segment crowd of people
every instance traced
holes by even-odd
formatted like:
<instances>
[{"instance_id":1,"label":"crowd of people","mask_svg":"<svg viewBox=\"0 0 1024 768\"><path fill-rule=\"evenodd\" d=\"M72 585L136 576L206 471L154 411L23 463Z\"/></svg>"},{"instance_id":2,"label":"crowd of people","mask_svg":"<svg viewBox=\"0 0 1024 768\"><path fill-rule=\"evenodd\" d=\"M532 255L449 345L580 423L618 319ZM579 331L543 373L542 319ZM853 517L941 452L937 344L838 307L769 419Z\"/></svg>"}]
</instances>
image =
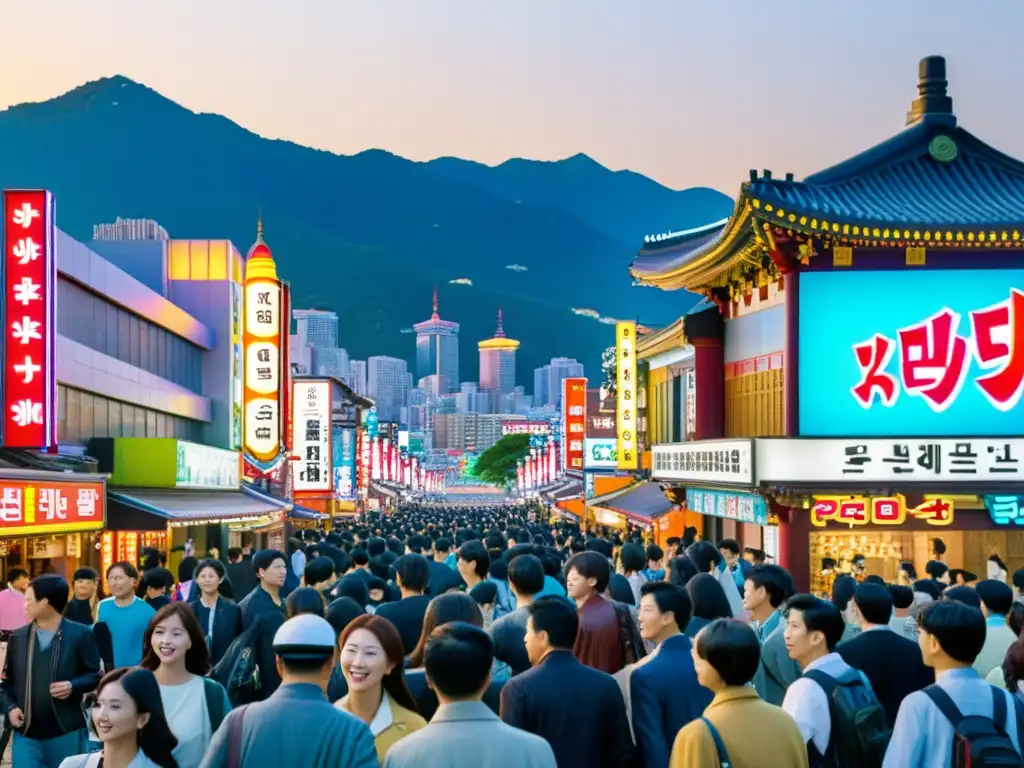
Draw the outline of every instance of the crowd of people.
<instances>
[{"instance_id":1,"label":"crowd of people","mask_svg":"<svg viewBox=\"0 0 1024 768\"><path fill-rule=\"evenodd\" d=\"M891 584L865 571L835 577L829 596L798 594L788 571L732 540L669 539L665 548L645 541L641 529L582 531L574 522L545 520L541 509L510 505L474 508L409 504L390 514L372 514L288 540L288 552L229 550L227 559L185 557L175 580L157 552L146 551L143 563L114 563L104 575L110 595L100 600L98 574L81 568L70 586L61 575L28 576L13 568L0 598L0 630L11 630L0 692L16 768L212 768L303 766L311 768L679 768L729 766L736 768L924 768L1020 766L1024 713L1024 572L955 584L941 559L928 563L928 578Z\"/></svg>"}]
</instances>

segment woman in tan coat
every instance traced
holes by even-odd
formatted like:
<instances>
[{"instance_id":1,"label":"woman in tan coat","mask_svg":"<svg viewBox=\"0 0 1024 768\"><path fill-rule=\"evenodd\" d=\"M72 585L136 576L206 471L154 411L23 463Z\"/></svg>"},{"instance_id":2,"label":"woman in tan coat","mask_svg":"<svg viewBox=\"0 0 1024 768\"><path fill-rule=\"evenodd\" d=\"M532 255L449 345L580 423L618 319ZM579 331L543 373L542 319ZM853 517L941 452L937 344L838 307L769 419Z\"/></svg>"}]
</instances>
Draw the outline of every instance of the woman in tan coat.
<instances>
[{"instance_id":1,"label":"woman in tan coat","mask_svg":"<svg viewBox=\"0 0 1024 768\"><path fill-rule=\"evenodd\" d=\"M687 724L676 736L670 759L670 768L712 768L724 762L721 758L726 756L732 768L764 768L768 763L774 768L808 768L808 757L804 741L795 722L784 710L763 701L749 684L758 668L760 657L760 644L754 631L743 622L730 619L718 619L702 629L694 640L692 653L699 683L716 694L702 717ZM714 734L718 735L719 748Z\"/></svg>"}]
</instances>

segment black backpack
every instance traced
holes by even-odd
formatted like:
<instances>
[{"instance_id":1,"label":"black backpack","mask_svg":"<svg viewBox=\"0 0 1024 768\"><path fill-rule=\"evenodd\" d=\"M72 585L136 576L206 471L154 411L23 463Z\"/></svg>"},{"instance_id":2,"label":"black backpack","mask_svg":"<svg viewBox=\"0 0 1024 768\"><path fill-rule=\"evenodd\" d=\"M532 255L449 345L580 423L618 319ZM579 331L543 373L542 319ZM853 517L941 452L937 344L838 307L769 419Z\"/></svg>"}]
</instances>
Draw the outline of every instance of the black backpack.
<instances>
[{"instance_id":1,"label":"black backpack","mask_svg":"<svg viewBox=\"0 0 1024 768\"><path fill-rule=\"evenodd\" d=\"M1006 694L1000 689L992 687L993 717L973 716L964 716L948 694L939 685L933 684L923 689L925 694L932 700L954 728L951 768L1022 768L1024 762L1004 728L1007 718ZM1014 696L1014 703L1018 726L1018 738L1020 738L1020 727L1023 713L1020 702Z\"/></svg>"},{"instance_id":2,"label":"black backpack","mask_svg":"<svg viewBox=\"0 0 1024 768\"><path fill-rule=\"evenodd\" d=\"M825 755L820 756L822 765L832 768L881 768L891 734L886 714L867 682L857 670L850 670L840 677L835 678L819 670L811 670L803 675L819 685L824 691L828 700L831 725L830 739ZM809 744L809 749L813 749L813 744Z\"/></svg>"},{"instance_id":3,"label":"black backpack","mask_svg":"<svg viewBox=\"0 0 1024 768\"><path fill-rule=\"evenodd\" d=\"M255 643L260 622L254 621L250 627L232 641L224 655L211 671L210 676L224 687L227 693L233 708L254 701L261 687L260 669L258 664Z\"/></svg>"}]
</instances>

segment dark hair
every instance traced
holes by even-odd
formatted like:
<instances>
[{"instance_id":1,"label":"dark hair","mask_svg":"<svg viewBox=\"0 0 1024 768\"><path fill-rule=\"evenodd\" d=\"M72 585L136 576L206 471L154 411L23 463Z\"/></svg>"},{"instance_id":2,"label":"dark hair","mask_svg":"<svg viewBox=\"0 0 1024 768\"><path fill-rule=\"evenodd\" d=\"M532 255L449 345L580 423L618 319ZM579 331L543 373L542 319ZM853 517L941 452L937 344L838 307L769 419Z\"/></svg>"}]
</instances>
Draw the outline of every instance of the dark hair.
<instances>
[{"instance_id":1,"label":"dark hair","mask_svg":"<svg viewBox=\"0 0 1024 768\"><path fill-rule=\"evenodd\" d=\"M348 625L352 621L359 616L366 614L366 610L350 597L344 596L333 601L327 606L326 619L334 629L336 634L340 635Z\"/></svg>"},{"instance_id":2,"label":"dark hair","mask_svg":"<svg viewBox=\"0 0 1024 768\"><path fill-rule=\"evenodd\" d=\"M938 600L942 595L942 586L931 578L914 581L913 590L919 592L929 595L934 600Z\"/></svg>"},{"instance_id":3,"label":"dark hair","mask_svg":"<svg viewBox=\"0 0 1024 768\"><path fill-rule=\"evenodd\" d=\"M424 593L429 584L430 574L430 565L424 556L417 554L408 554L402 556L395 562L394 567L397 576L400 581L400 586L412 592L419 593Z\"/></svg>"},{"instance_id":4,"label":"dark hair","mask_svg":"<svg viewBox=\"0 0 1024 768\"><path fill-rule=\"evenodd\" d=\"M530 554L524 554L515 558L508 567L508 580L518 594L527 597L531 597L541 592L544 588L545 576L543 564L537 556Z\"/></svg>"},{"instance_id":5,"label":"dark hair","mask_svg":"<svg viewBox=\"0 0 1024 768\"><path fill-rule=\"evenodd\" d=\"M474 570L477 576L482 579L486 579L490 563L490 557L484 545L481 541L474 540L465 543L458 550L458 558L464 561L474 563Z\"/></svg>"},{"instance_id":6,"label":"dark hair","mask_svg":"<svg viewBox=\"0 0 1024 768\"><path fill-rule=\"evenodd\" d=\"M363 614L353 618L340 634L338 645L341 650L347 641L356 630L363 629L371 633L376 637L385 653L389 663L394 665L391 671L382 678L383 689L392 697L398 705L414 712L418 711L417 705L406 684L404 672L404 656L401 636L393 624L385 618L368 614Z\"/></svg>"},{"instance_id":7,"label":"dark hair","mask_svg":"<svg viewBox=\"0 0 1024 768\"><path fill-rule=\"evenodd\" d=\"M738 543L735 539L729 538L719 540L718 546L719 550L725 549L726 550L733 554L740 554L740 548Z\"/></svg>"},{"instance_id":8,"label":"dark hair","mask_svg":"<svg viewBox=\"0 0 1024 768\"><path fill-rule=\"evenodd\" d=\"M947 573L949 571L949 567L943 562L935 560L931 560L926 563L925 571L930 578L937 580Z\"/></svg>"},{"instance_id":9,"label":"dark hair","mask_svg":"<svg viewBox=\"0 0 1024 768\"><path fill-rule=\"evenodd\" d=\"M943 593L943 598L947 600L955 601L979 610L981 609L981 599L977 591L972 587L964 585L948 587Z\"/></svg>"},{"instance_id":10,"label":"dark hair","mask_svg":"<svg viewBox=\"0 0 1024 768\"><path fill-rule=\"evenodd\" d=\"M84 580L89 580L98 581L99 575L95 569L87 566L84 566L79 568L74 572L73 581ZM18 576L11 577L12 574L21 569L13 569L9 574L9 581L14 580Z\"/></svg>"},{"instance_id":11,"label":"dark hair","mask_svg":"<svg viewBox=\"0 0 1024 768\"><path fill-rule=\"evenodd\" d=\"M908 578L913 581L917 579L917 575L916 568L912 562L908 561L900 562L900 570L907 574Z\"/></svg>"},{"instance_id":12,"label":"dark hair","mask_svg":"<svg viewBox=\"0 0 1024 768\"><path fill-rule=\"evenodd\" d=\"M786 602L785 613L788 619L790 612L795 610L800 612L805 626L808 632L818 631L823 633L828 651L832 652L840 641L845 630L845 623L839 610L835 605L809 594L796 594Z\"/></svg>"},{"instance_id":13,"label":"dark hair","mask_svg":"<svg viewBox=\"0 0 1024 768\"><path fill-rule=\"evenodd\" d=\"M1015 571L1011 577L1012 585L1021 591L1024 591L1024 568L1020 568Z\"/></svg>"},{"instance_id":14,"label":"dark hair","mask_svg":"<svg viewBox=\"0 0 1024 768\"><path fill-rule=\"evenodd\" d=\"M425 674L431 686L444 696L455 699L464 699L479 693L489 678L493 661L493 644L489 635L480 627L464 622L452 622L438 627L431 633L424 652Z\"/></svg>"},{"instance_id":15,"label":"dark hair","mask_svg":"<svg viewBox=\"0 0 1024 768\"><path fill-rule=\"evenodd\" d=\"M196 565L192 576L193 580L197 579L200 574L203 570L208 568L213 570L217 574L218 578L223 579L226 575L226 569L223 563L219 560L215 558L206 558L199 561Z\"/></svg>"},{"instance_id":16,"label":"dark hair","mask_svg":"<svg viewBox=\"0 0 1024 768\"><path fill-rule=\"evenodd\" d=\"M664 559L664 550L659 546L655 544L647 545L646 552L647 561L658 561Z\"/></svg>"},{"instance_id":17,"label":"dark hair","mask_svg":"<svg viewBox=\"0 0 1024 768\"><path fill-rule=\"evenodd\" d=\"M170 589L174 584L174 578L169 569L159 566L145 571L142 575L141 586L142 590L151 589Z\"/></svg>"},{"instance_id":18,"label":"dark hair","mask_svg":"<svg viewBox=\"0 0 1024 768\"><path fill-rule=\"evenodd\" d=\"M833 583L831 591L832 602L836 609L841 613L845 611L849 603L854 597L857 587L857 582L853 577L845 574L841 574L836 577Z\"/></svg>"},{"instance_id":19,"label":"dark hair","mask_svg":"<svg viewBox=\"0 0 1024 768\"><path fill-rule=\"evenodd\" d=\"M129 579L138 579L139 573L135 566L126 561L121 561L111 564L107 569L105 575L108 580L112 571L117 568L120 568Z\"/></svg>"},{"instance_id":20,"label":"dark hair","mask_svg":"<svg viewBox=\"0 0 1024 768\"><path fill-rule=\"evenodd\" d=\"M229 560L233 560L236 558L241 558L243 554L242 548L238 547L229 547L227 551L228 556Z\"/></svg>"},{"instance_id":21,"label":"dark hair","mask_svg":"<svg viewBox=\"0 0 1024 768\"><path fill-rule=\"evenodd\" d=\"M716 578L709 573L699 573L687 582L686 589L692 603L692 613L694 617L709 620L720 618L732 618L732 610L723 588Z\"/></svg>"},{"instance_id":22,"label":"dark hair","mask_svg":"<svg viewBox=\"0 0 1024 768\"><path fill-rule=\"evenodd\" d=\"M194 578L198 564L198 560L193 556L189 556L183 558L178 567L178 583L186 582Z\"/></svg>"},{"instance_id":23,"label":"dark hair","mask_svg":"<svg viewBox=\"0 0 1024 768\"><path fill-rule=\"evenodd\" d=\"M287 568L288 559L284 553L278 550L272 549L258 551L253 557L252 562L258 578L261 571L270 568L276 560L280 559L285 563Z\"/></svg>"},{"instance_id":24,"label":"dark hair","mask_svg":"<svg viewBox=\"0 0 1024 768\"><path fill-rule=\"evenodd\" d=\"M67 606L69 599L69 586L67 582L62 576L55 574L46 574L35 577L29 584L27 588L32 589L36 601L46 600L51 609L62 614Z\"/></svg>"},{"instance_id":25,"label":"dark hair","mask_svg":"<svg viewBox=\"0 0 1024 768\"><path fill-rule=\"evenodd\" d=\"M686 586L689 580L698 573L696 565L690 558L685 555L681 555L672 559L669 564L669 571L668 576L671 583L681 586Z\"/></svg>"},{"instance_id":26,"label":"dark hair","mask_svg":"<svg viewBox=\"0 0 1024 768\"><path fill-rule=\"evenodd\" d=\"M171 752L178 746L178 740L171 731L167 723L160 693L159 685L152 671L139 667L123 667L107 673L100 681L94 693L88 695L87 701L90 708L94 707L99 696L106 687L114 683L119 683L129 698L131 698L140 714L149 714L148 722L138 731L138 745L142 752L152 761L163 768L179 768ZM86 718L88 728L93 735L97 735L93 717Z\"/></svg>"},{"instance_id":27,"label":"dark hair","mask_svg":"<svg viewBox=\"0 0 1024 768\"><path fill-rule=\"evenodd\" d=\"M921 610L918 621L920 629L936 639L944 653L961 664L973 664L984 646L986 635L986 621L980 609L955 600L943 599L924 606Z\"/></svg>"},{"instance_id":28,"label":"dark hair","mask_svg":"<svg viewBox=\"0 0 1024 768\"><path fill-rule=\"evenodd\" d=\"M691 599L686 589L677 585L666 582L649 581L643 584L640 589L641 601L644 596L651 596L660 613L672 612L676 624L681 631L685 629L690 620L693 610Z\"/></svg>"},{"instance_id":29,"label":"dark hair","mask_svg":"<svg viewBox=\"0 0 1024 768\"><path fill-rule=\"evenodd\" d=\"M946 553L946 546L941 538L933 538L933 552L936 554L941 555Z\"/></svg>"},{"instance_id":30,"label":"dark hair","mask_svg":"<svg viewBox=\"0 0 1024 768\"><path fill-rule=\"evenodd\" d=\"M1005 616L1009 613L1014 601L1013 589L1003 582L992 579L985 579L977 583L974 587L981 601L989 613Z\"/></svg>"},{"instance_id":31,"label":"dark hair","mask_svg":"<svg viewBox=\"0 0 1024 768\"><path fill-rule=\"evenodd\" d=\"M434 541L433 546L434 550L439 553L445 553L450 552L452 545L452 541L446 537L440 537Z\"/></svg>"},{"instance_id":32,"label":"dark hair","mask_svg":"<svg viewBox=\"0 0 1024 768\"><path fill-rule=\"evenodd\" d=\"M352 551L351 556L351 562L354 566L359 567L368 566L370 559L369 554L364 549L358 548Z\"/></svg>"},{"instance_id":33,"label":"dark hair","mask_svg":"<svg viewBox=\"0 0 1024 768\"><path fill-rule=\"evenodd\" d=\"M865 581L857 587L854 598L854 602L866 622L875 625L887 625L892 616L893 599L886 587Z\"/></svg>"},{"instance_id":34,"label":"dark hair","mask_svg":"<svg viewBox=\"0 0 1024 768\"><path fill-rule=\"evenodd\" d=\"M640 572L647 566L647 556L645 550L638 544L630 543L623 546L619 552L620 562L624 571L628 574Z\"/></svg>"},{"instance_id":35,"label":"dark hair","mask_svg":"<svg viewBox=\"0 0 1024 768\"><path fill-rule=\"evenodd\" d=\"M876 574L869 574L864 579L864 583L868 583L877 585L883 587L887 586L885 580L880 576Z\"/></svg>"},{"instance_id":36,"label":"dark hair","mask_svg":"<svg viewBox=\"0 0 1024 768\"><path fill-rule=\"evenodd\" d=\"M344 576L332 590L332 595L335 599L346 596L350 597L365 609L369 601L369 590L367 580L362 575L355 573L350 573Z\"/></svg>"},{"instance_id":37,"label":"dark hair","mask_svg":"<svg viewBox=\"0 0 1024 768\"><path fill-rule=\"evenodd\" d=\"M484 581L479 583L470 590L469 596L481 606L495 603L498 597L496 584L489 581Z\"/></svg>"},{"instance_id":38,"label":"dark hair","mask_svg":"<svg viewBox=\"0 0 1024 768\"><path fill-rule=\"evenodd\" d=\"M366 544L366 548L368 555L372 558L381 554L388 548L386 542L383 538L377 537L371 537Z\"/></svg>"},{"instance_id":39,"label":"dark hair","mask_svg":"<svg viewBox=\"0 0 1024 768\"><path fill-rule=\"evenodd\" d=\"M1015 601L1007 618L1007 624L1017 637L1016 641L1010 645L1004 658L1002 669L1007 689L1012 693L1016 693L1018 689L1018 681L1024 680L1024 641L1021 637L1024 632L1024 605Z\"/></svg>"},{"instance_id":40,"label":"dark hair","mask_svg":"<svg viewBox=\"0 0 1024 768\"><path fill-rule=\"evenodd\" d=\"M912 588L907 586L893 584L888 586L887 589L892 599L893 607L897 609L906 609L912 607L914 600L914 592Z\"/></svg>"},{"instance_id":41,"label":"dark hair","mask_svg":"<svg viewBox=\"0 0 1024 768\"><path fill-rule=\"evenodd\" d=\"M742 621L731 619L716 619L702 629L698 634L694 642L697 655L708 663L719 675L727 686L743 686L751 681L759 668L761 649L757 635L752 628Z\"/></svg>"},{"instance_id":42,"label":"dark hair","mask_svg":"<svg viewBox=\"0 0 1024 768\"><path fill-rule=\"evenodd\" d=\"M565 649L573 649L579 630L579 620L577 608L560 596L549 595L538 599L529 604L526 609L533 624L534 632L547 632L549 644L552 648Z\"/></svg>"},{"instance_id":43,"label":"dark hair","mask_svg":"<svg viewBox=\"0 0 1024 768\"><path fill-rule=\"evenodd\" d=\"M698 573L706 573L710 571L712 565L716 566L723 560L723 556L717 547L709 541L702 540L691 544L686 550L686 554L693 562L697 569Z\"/></svg>"},{"instance_id":44,"label":"dark hair","mask_svg":"<svg viewBox=\"0 0 1024 768\"><path fill-rule=\"evenodd\" d=\"M611 576L611 569L607 557L600 553L593 551L586 551L572 556L563 568L566 574L574 570L585 579L595 579L596 583L595 588L598 594L604 593L608 587Z\"/></svg>"},{"instance_id":45,"label":"dark hair","mask_svg":"<svg viewBox=\"0 0 1024 768\"><path fill-rule=\"evenodd\" d=\"M203 677L210 671L210 655L205 636L192 609L187 603L176 601L164 606L152 616L144 633L143 642L143 656L139 666L149 670L156 670L160 665L160 660L152 647L152 637L157 626L175 615L180 621L191 642L191 646L185 653L185 666L188 673Z\"/></svg>"},{"instance_id":46,"label":"dark hair","mask_svg":"<svg viewBox=\"0 0 1024 768\"><path fill-rule=\"evenodd\" d=\"M7 576L7 583L12 583L20 578L29 576L28 571L22 568L14 567L9 570Z\"/></svg>"},{"instance_id":47,"label":"dark hair","mask_svg":"<svg viewBox=\"0 0 1024 768\"><path fill-rule=\"evenodd\" d=\"M751 581L756 589L765 588L770 604L773 608L778 608L796 592L792 577L785 569L780 566L772 564L761 564L750 568L745 579Z\"/></svg>"},{"instance_id":48,"label":"dark hair","mask_svg":"<svg viewBox=\"0 0 1024 768\"><path fill-rule=\"evenodd\" d=\"M959 578L963 580L963 586L971 582L977 581L977 575L965 569L949 569L950 580L955 584Z\"/></svg>"},{"instance_id":49,"label":"dark hair","mask_svg":"<svg viewBox=\"0 0 1024 768\"><path fill-rule=\"evenodd\" d=\"M409 655L407 665L410 669L424 666L424 655L431 632L437 627L454 622L464 622L483 628L483 615L477 603L467 594L460 592L451 592L434 597L428 605L424 616L421 634L416 647Z\"/></svg>"},{"instance_id":50,"label":"dark hair","mask_svg":"<svg viewBox=\"0 0 1024 768\"><path fill-rule=\"evenodd\" d=\"M286 619L305 614L310 614L325 618L327 610L327 603L322 593L315 588L307 586L298 588L291 592L286 599Z\"/></svg>"},{"instance_id":51,"label":"dark hair","mask_svg":"<svg viewBox=\"0 0 1024 768\"><path fill-rule=\"evenodd\" d=\"M333 577L335 573L335 564L333 559L327 556L318 556L306 564L304 571L304 575L305 583L310 586L330 581Z\"/></svg>"}]
</instances>

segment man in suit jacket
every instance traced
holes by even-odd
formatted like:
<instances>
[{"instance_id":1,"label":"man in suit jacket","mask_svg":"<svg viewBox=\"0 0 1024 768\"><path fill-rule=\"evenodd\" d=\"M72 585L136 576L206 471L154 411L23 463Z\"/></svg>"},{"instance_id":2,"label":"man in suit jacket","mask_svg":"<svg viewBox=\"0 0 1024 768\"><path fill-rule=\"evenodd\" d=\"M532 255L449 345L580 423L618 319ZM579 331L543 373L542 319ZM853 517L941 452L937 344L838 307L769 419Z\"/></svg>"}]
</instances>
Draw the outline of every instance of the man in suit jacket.
<instances>
[{"instance_id":1,"label":"man in suit jacket","mask_svg":"<svg viewBox=\"0 0 1024 768\"><path fill-rule=\"evenodd\" d=\"M641 587L641 599L639 612L640 630L644 640L658 644L657 654L652 661L636 668L630 679L633 733L643 768L666 768L675 738L680 729L692 720L700 717L714 695L698 682L691 651L691 640L680 631L689 621L692 609L688 594L684 588L667 582L648 582Z\"/></svg>"},{"instance_id":2,"label":"man in suit jacket","mask_svg":"<svg viewBox=\"0 0 1024 768\"><path fill-rule=\"evenodd\" d=\"M632 765L633 748L623 700L616 682L610 675L586 666L577 661L572 652L579 626L577 610L561 597L543 597L530 604L525 643L533 667L508 681L503 688L501 700L501 718L508 724L545 738L554 751L559 768L628 768Z\"/></svg>"},{"instance_id":3,"label":"man in suit jacket","mask_svg":"<svg viewBox=\"0 0 1024 768\"><path fill-rule=\"evenodd\" d=\"M906 696L933 683L934 672L924 665L921 651L918 645L892 631L889 627L893 603L890 593L884 586L866 582L857 587L854 598L861 632L853 638L838 645L835 650L851 666L863 672L868 679L877 698L885 710L890 726L894 726L900 705Z\"/></svg>"},{"instance_id":4,"label":"man in suit jacket","mask_svg":"<svg viewBox=\"0 0 1024 768\"><path fill-rule=\"evenodd\" d=\"M258 584L258 579L255 568L251 559L244 557L242 548L232 547L228 551L227 579L231 583L233 598L237 603L247 597Z\"/></svg>"},{"instance_id":5,"label":"man in suit jacket","mask_svg":"<svg viewBox=\"0 0 1024 768\"><path fill-rule=\"evenodd\" d=\"M490 671L493 660L493 645L488 635L481 628L462 622L453 622L436 629L427 645L424 659L425 673L440 702L440 706L428 725L391 745L383 764L384 768L461 768L469 764L479 768L558 768L551 747L542 739L506 725L480 700L490 681Z\"/></svg>"}]
</instances>

